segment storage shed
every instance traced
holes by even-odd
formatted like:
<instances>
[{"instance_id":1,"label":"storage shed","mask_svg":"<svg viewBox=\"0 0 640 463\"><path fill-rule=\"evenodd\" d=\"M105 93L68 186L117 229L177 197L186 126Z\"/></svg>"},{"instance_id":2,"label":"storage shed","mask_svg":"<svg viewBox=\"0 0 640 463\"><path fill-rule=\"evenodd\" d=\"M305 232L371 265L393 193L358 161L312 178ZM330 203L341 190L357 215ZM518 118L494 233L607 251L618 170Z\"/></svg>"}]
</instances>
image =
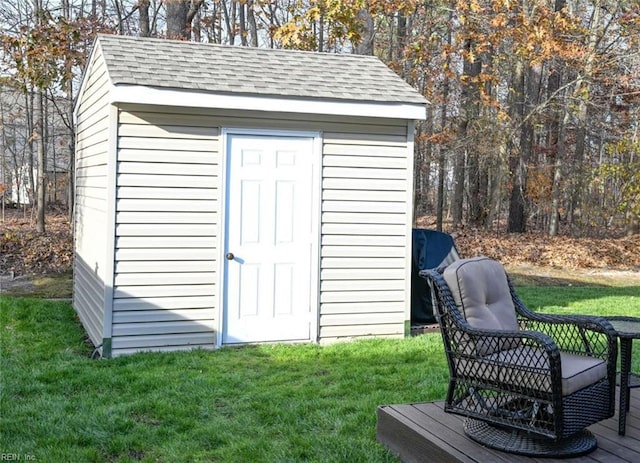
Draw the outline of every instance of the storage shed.
<instances>
[{"instance_id":1,"label":"storage shed","mask_svg":"<svg viewBox=\"0 0 640 463\"><path fill-rule=\"evenodd\" d=\"M75 110L77 130L74 288L73 305L92 342L105 358L145 350L172 350L263 342L326 342L372 336L403 337L410 319L413 157L414 120L425 118L426 100L375 57L236 47L153 39L100 35L96 41L82 83Z\"/></svg>"}]
</instances>

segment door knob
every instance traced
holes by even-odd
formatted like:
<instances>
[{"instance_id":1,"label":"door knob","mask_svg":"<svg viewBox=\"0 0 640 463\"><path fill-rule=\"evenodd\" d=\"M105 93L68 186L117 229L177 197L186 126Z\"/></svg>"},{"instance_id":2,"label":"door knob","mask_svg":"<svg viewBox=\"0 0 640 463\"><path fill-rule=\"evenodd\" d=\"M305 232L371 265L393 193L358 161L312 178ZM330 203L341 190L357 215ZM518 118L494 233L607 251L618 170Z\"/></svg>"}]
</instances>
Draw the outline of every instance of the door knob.
<instances>
[{"instance_id":1,"label":"door knob","mask_svg":"<svg viewBox=\"0 0 640 463\"><path fill-rule=\"evenodd\" d=\"M234 254L230 252L226 254L226 259L229 260L233 260L235 256L234 255Z\"/></svg>"}]
</instances>

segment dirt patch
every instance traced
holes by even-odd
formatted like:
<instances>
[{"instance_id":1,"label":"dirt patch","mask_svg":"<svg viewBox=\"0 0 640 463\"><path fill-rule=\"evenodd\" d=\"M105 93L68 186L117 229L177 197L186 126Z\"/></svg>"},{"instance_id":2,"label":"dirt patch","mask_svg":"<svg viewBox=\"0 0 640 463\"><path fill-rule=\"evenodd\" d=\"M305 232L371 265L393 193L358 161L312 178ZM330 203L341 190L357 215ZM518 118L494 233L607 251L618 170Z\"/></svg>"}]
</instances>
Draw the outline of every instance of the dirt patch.
<instances>
[{"instance_id":1,"label":"dirt patch","mask_svg":"<svg viewBox=\"0 0 640 463\"><path fill-rule=\"evenodd\" d=\"M11 275L0 276L0 294L9 295L30 294L34 292L35 287L32 281L32 276L26 276L14 277Z\"/></svg>"},{"instance_id":2,"label":"dirt patch","mask_svg":"<svg viewBox=\"0 0 640 463\"><path fill-rule=\"evenodd\" d=\"M507 271L514 284L518 286L605 286L628 287L640 287L640 272L636 271L589 269L563 268L544 267L521 263L519 264L510 264L504 265Z\"/></svg>"},{"instance_id":3,"label":"dirt patch","mask_svg":"<svg viewBox=\"0 0 640 463\"><path fill-rule=\"evenodd\" d=\"M70 299L72 296L72 274L70 271L62 273L55 273L40 275L23 275L15 278L10 275L0 276L0 294L3 295L19 297L40 297L50 299Z\"/></svg>"}]
</instances>

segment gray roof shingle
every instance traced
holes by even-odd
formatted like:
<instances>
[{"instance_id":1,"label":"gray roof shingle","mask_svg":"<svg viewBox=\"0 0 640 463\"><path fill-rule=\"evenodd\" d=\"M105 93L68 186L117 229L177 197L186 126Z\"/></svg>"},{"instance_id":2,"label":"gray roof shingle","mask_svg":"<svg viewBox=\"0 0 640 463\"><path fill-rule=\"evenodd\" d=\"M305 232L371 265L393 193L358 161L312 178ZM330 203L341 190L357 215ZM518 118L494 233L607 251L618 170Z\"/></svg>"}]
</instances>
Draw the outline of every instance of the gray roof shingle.
<instances>
[{"instance_id":1,"label":"gray roof shingle","mask_svg":"<svg viewBox=\"0 0 640 463\"><path fill-rule=\"evenodd\" d=\"M325 99L388 103L426 104L425 98L416 91L376 57L228 46L168 40L107 35L100 35L98 39L112 83L192 90L243 95Z\"/></svg>"}]
</instances>

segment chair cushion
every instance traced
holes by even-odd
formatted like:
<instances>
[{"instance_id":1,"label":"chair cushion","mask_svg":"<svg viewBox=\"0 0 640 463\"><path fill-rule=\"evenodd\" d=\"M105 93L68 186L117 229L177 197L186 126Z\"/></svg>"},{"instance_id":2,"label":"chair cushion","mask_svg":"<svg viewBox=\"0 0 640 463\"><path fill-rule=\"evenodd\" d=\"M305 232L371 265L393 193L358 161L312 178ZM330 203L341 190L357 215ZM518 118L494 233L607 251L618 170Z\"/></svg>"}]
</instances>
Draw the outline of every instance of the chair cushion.
<instances>
[{"instance_id":1,"label":"chair cushion","mask_svg":"<svg viewBox=\"0 0 640 463\"><path fill-rule=\"evenodd\" d=\"M476 328L483 329L518 331L519 329L515 310L504 269L500 263L486 257L476 257L472 258L459 260L448 266L442 274L450 289L457 305L463 316L470 325ZM477 345L479 355L484 355L495 352L495 348ZM515 345L505 347L517 347Z\"/></svg>"},{"instance_id":2,"label":"chair cushion","mask_svg":"<svg viewBox=\"0 0 640 463\"><path fill-rule=\"evenodd\" d=\"M495 353L482 360L489 362L484 368L476 365L475 372L481 372L481 377L486 380L525 384L538 390L551 392L550 376L548 372L549 366L547 357L541 349L524 346ZM561 369L562 395L567 396L601 380L607 377L607 365L605 361L597 358L573 354L560 351ZM504 368L508 364L510 368ZM514 373L517 377L513 377Z\"/></svg>"}]
</instances>

